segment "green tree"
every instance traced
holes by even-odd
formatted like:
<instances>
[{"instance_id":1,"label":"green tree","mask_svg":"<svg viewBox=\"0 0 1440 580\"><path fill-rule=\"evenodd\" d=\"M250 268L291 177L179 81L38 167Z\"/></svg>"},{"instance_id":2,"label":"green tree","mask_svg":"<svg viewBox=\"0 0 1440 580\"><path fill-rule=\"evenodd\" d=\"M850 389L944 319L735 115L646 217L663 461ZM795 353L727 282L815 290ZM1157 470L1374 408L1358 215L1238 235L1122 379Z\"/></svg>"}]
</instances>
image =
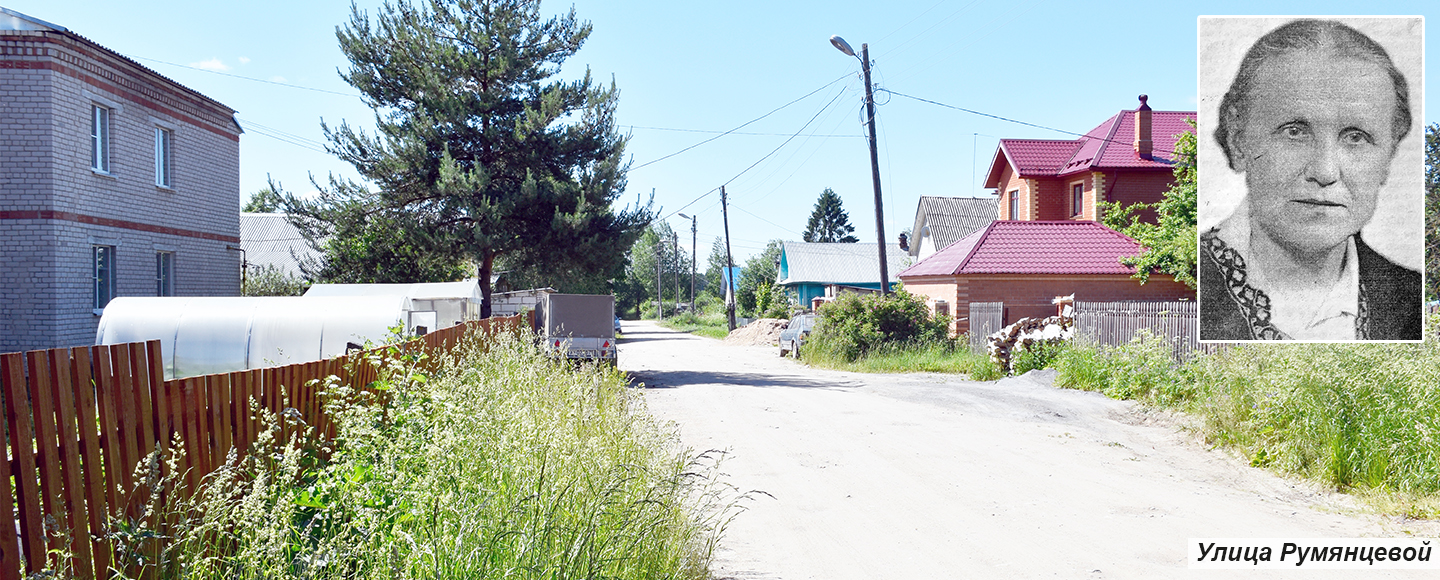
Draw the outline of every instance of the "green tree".
<instances>
[{"instance_id":1,"label":"green tree","mask_svg":"<svg viewBox=\"0 0 1440 580\"><path fill-rule=\"evenodd\" d=\"M292 275L273 264L266 264L262 266L252 266L246 273L242 290L242 296L301 296L309 286L303 278Z\"/></svg>"},{"instance_id":2,"label":"green tree","mask_svg":"<svg viewBox=\"0 0 1440 580\"><path fill-rule=\"evenodd\" d=\"M654 312L657 293L657 260L660 286L659 293L667 316L671 313L677 300L676 287L677 275L680 281L678 300L682 302L688 301L691 258L687 252L677 252L675 246L675 233L666 222L656 220L651 224L631 247L627 272L626 295L616 297L628 306L632 304L649 312Z\"/></svg>"},{"instance_id":3,"label":"green tree","mask_svg":"<svg viewBox=\"0 0 1440 580\"><path fill-rule=\"evenodd\" d=\"M717 236L712 244L712 248L707 259L707 268L704 275L705 282L704 287L705 291L718 299L724 299L724 291L722 273L727 264L727 258L726 249L723 238Z\"/></svg>"},{"instance_id":4,"label":"green tree","mask_svg":"<svg viewBox=\"0 0 1440 580\"><path fill-rule=\"evenodd\" d=\"M752 316L763 313L757 310L759 298L776 281L783 240L770 240L764 251L749 258L742 269L736 292L737 313L744 316Z\"/></svg>"},{"instance_id":5,"label":"green tree","mask_svg":"<svg viewBox=\"0 0 1440 580\"><path fill-rule=\"evenodd\" d=\"M450 252L430 251L436 241L410 213L376 211L374 195L357 184L332 180L331 187L322 190L318 200L303 201L272 184L273 189L282 196L287 207L291 207L290 220L322 255L319 263L302 263L301 268L306 278L325 283L403 283L456 281L464 278L468 269L463 257Z\"/></svg>"},{"instance_id":6,"label":"green tree","mask_svg":"<svg viewBox=\"0 0 1440 580\"><path fill-rule=\"evenodd\" d=\"M1145 284L1152 272L1166 273L1193 289L1197 286L1196 278L1197 248L1196 146L1195 133L1192 129L1180 135L1175 147L1174 183L1158 204L1134 204L1123 207L1119 202L1102 203L1102 220L1104 224L1134 239L1144 247L1144 252L1135 256L1121 258L1121 263L1137 269L1133 277ZM1139 211L1153 207L1156 211L1157 223L1140 222L1138 215Z\"/></svg>"},{"instance_id":7,"label":"green tree","mask_svg":"<svg viewBox=\"0 0 1440 580\"><path fill-rule=\"evenodd\" d=\"M848 215L842 206L842 200L831 188L824 188L817 201L801 238L806 242L847 243L856 243L859 239L852 235L854 228L849 222Z\"/></svg>"},{"instance_id":8,"label":"green tree","mask_svg":"<svg viewBox=\"0 0 1440 580\"><path fill-rule=\"evenodd\" d=\"M270 184L253 194L241 210L242 212L263 213L275 213L281 211L283 203L282 197L275 184Z\"/></svg>"},{"instance_id":9,"label":"green tree","mask_svg":"<svg viewBox=\"0 0 1440 580\"><path fill-rule=\"evenodd\" d=\"M618 211L612 206L626 186L625 140L616 130L614 118L619 89L594 83L588 70L580 80L556 80L562 63L581 48L592 27L576 19L574 11L543 20L538 0L395 0L385 2L374 19L353 5L349 24L336 29L340 47L351 65L342 75L376 112L376 132L370 135L343 122L338 128L322 124L332 152L352 165L376 188L357 203L348 203L342 190L360 191L359 186L332 187L314 201L286 200L314 232L338 237L364 233L335 228L335 222L366 222L399 229L390 233L403 247L443 262L470 261L486 298L481 314L489 316L490 277L498 266L552 273L594 273L590 280L620 273L626 252L653 217L649 202ZM376 240L363 238L334 241L344 247Z\"/></svg>"},{"instance_id":10,"label":"green tree","mask_svg":"<svg viewBox=\"0 0 1440 580\"><path fill-rule=\"evenodd\" d=\"M1440 124L1432 123L1425 128L1425 161L1426 165L1425 178L1426 199L1425 208L1426 230L1426 245L1425 249L1426 263L1427 296L1429 300L1440 299Z\"/></svg>"}]
</instances>

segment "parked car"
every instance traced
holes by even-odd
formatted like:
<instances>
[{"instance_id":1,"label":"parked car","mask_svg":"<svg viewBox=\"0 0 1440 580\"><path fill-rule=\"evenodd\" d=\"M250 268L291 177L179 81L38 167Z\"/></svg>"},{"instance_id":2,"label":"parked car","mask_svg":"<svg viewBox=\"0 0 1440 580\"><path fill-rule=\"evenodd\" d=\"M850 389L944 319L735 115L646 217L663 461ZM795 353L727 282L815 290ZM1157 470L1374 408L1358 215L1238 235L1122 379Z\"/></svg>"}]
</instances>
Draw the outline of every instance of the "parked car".
<instances>
[{"instance_id":1,"label":"parked car","mask_svg":"<svg viewBox=\"0 0 1440 580\"><path fill-rule=\"evenodd\" d=\"M788 354L792 357L798 359L800 355L800 349L815 326L816 314L801 314L792 318L784 331L779 336L779 354L783 357Z\"/></svg>"}]
</instances>

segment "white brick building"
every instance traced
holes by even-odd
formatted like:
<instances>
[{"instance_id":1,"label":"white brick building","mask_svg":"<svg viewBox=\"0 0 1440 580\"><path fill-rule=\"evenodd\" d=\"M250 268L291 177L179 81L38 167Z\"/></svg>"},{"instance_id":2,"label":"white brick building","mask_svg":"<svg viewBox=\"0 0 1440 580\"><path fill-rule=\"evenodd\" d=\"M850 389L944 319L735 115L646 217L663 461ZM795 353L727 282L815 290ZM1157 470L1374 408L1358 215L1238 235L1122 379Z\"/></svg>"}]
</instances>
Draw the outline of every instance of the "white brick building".
<instances>
[{"instance_id":1,"label":"white brick building","mask_svg":"<svg viewBox=\"0 0 1440 580\"><path fill-rule=\"evenodd\" d=\"M197 296L239 295L240 253L230 248L239 244L239 129L233 110L62 27L0 8L0 352L92 344L104 303L116 296L192 295Z\"/></svg>"}]
</instances>

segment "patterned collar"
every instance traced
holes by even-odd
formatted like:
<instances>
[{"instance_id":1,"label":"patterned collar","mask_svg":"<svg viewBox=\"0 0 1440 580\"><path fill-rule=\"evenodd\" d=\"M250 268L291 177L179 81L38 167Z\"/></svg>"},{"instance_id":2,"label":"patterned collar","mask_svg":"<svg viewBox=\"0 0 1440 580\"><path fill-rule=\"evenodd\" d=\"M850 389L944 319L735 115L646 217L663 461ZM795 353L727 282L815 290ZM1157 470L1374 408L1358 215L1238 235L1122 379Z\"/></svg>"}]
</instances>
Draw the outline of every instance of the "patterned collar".
<instances>
[{"instance_id":1,"label":"patterned collar","mask_svg":"<svg viewBox=\"0 0 1440 580\"><path fill-rule=\"evenodd\" d=\"M1264 340L1294 340L1293 336L1280 328L1282 326L1303 337L1308 324L1337 317L1353 320L1354 338L1365 339L1369 319L1364 287L1359 278L1358 255L1353 235L1348 241L1340 280L1320 303L1297 313L1295 308L1288 308L1290 313L1279 320L1275 318L1277 307L1263 288L1268 286L1261 271L1247 272L1245 255L1249 254L1250 224L1247 199L1224 222L1201 235L1201 251L1207 252L1218 266L1224 278L1226 289L1249 323L1254 338Z\"/></svg>"}]
</instances>

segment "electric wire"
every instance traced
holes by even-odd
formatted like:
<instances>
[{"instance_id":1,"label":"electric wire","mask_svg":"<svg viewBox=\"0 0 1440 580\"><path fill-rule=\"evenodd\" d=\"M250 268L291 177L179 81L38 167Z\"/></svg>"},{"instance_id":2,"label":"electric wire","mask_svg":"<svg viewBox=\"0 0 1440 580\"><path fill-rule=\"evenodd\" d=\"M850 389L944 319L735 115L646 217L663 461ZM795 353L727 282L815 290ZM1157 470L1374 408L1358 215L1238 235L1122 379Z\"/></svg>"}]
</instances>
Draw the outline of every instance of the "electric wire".
<instances>
[{"instance_id":1,"label":"electric wire","mask_svg":"<svg viewBox=\"0 0 1440 580\"><path fill-rule=\"evenodd\" d=\"M136 55L123 55L128 58L152 62L234 78L256 82L269 84L291 88L350 97L361 99L361 95L354 93L349 93L309 87L287 83L249 77L203 68L180 64Z\"/></svg>"},{"instance_id":2,"label":"electric wire","mask_svg":"<svg viewBox=\"0 0 1440 580\"><path fill-rule=\"evenodd\" d=\"M635 167L629 168L630 172L681 154L735 132L805 99L821 91L850 76L849 72L803 96L789 102L735 128L675 152L647 162Z\"/></svg>"}]
</instances>

